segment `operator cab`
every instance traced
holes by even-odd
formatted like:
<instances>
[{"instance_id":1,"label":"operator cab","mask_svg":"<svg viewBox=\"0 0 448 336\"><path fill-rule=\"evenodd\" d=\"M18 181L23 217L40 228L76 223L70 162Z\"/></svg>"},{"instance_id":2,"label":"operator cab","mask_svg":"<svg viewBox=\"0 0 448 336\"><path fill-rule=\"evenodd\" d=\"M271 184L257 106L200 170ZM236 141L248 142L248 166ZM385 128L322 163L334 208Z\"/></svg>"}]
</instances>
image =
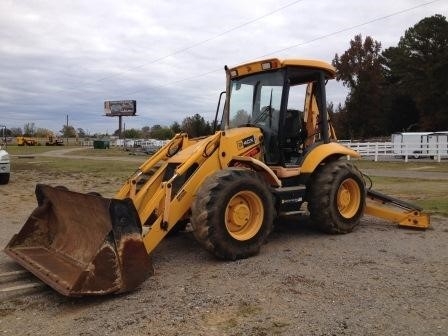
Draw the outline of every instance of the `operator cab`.
<instances>
[{"instance_id":1,"label":"operator cab","mask_svg":"<svg viewBox=\"0 0 448 336\"><path fill-rule=\"evenodd\" d=\"M328 78L334 77L334 69L325 63L317 61L297 60L283 60L272 59L244 65L228 70L230 78L228 92L227 110L224 114L223 128L233 128L245 126L259 127L263 131L264 141L264 157L265 163L271 166L279 165L285 167L300 166L304 151L312 144L317 141L328 143L330 139L328 121L325 105L325 83ZM317 127L321 125L326 127Z\"/></svg>"}]
</instances>

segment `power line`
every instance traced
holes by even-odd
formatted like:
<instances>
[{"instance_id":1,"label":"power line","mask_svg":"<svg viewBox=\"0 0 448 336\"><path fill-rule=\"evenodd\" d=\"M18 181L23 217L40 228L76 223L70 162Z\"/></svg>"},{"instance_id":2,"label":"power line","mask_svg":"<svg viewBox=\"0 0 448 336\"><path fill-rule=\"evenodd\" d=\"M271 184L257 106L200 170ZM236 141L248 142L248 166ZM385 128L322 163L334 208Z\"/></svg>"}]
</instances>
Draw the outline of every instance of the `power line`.
<instances>
[{"instance_id":1,"label":"power line","mask_svg":"<svg viewBox=\"0 0 448 336\"><path fill-rule=\"evenodd\" d=\"M395 16L417 9L436 2L440 1L442 0L434 0L429 2L412 7L399 11L380 17L352 26L320 36L316 38L300 43L284 48L276 50L267 54L260 56L262 58L268 56L291 49L323 39L357 28L379 21Z\"/></svg>"},{"instance_id":2,"label":"power line","mask_svg":"<svg viewBox=\"0 0 448 336\"><path fill-rule=\"evenodd\" d=\"M120 76L127 72L145 67L146 65L153 64L157 62L161 61L167 58L178 54L183 53L194 48L207 43L227 34L251 24L261 20L275 13L279 12L300 2L305 0L296 0L260 16L245 22L215 35L211 37L194 43L186 47L178 49L172 52L136 66L128 68L120 72L100 78L90 83L92 84ZM60 91L77 90L83 87L75 86L70 88L60 90Z\"/></svg>"},{"instance_id":3,"label":"power line","mask_svg":"<svg viewBox=\"0 0 448 336\"><path fill-rule=\"evenodd\" d=\"M362 23L347 27L303 42L289 46L289 47L278 49L243 62L239 62L239 64L243 64L250 61L254 59L260 59L301 46L315 42L338 34L355 29L360 27L392 17L426 6L442 0L435 0L411 7L398 11L379 17L366 21ZM205 72L200 74L177 80L167 83L154 86L158 87L162 87L202 77L218 71L220 71L224 68L220 68ZM147 89L139 89L141 90L133 91L126 94L131 95L145 91Z\"/></svg>"},{"instance_id":4,"label":"power line","mask_svg":"<svg viewBox=\"0 0 448 336\"><path fill-rule=\"evenodd\" d=\"M269 12L258 17L233 27L207 39L197 42L187 47L176 50L171 53L148 62L128 69L120 73L98 79L90 83L91 84L124 74L124 73L159 61L167 58L171 56L185 52L205 43L209 42L219 37L258 21L294 5L305 0L296 0L285 5L275 10ZM441 1L439 0L434 0L411 7L382 16L354 25L322 35L300 43L294 44L290 46L272 51L246 61L247 62L258 58L260 59L301 46L305 45L354 29L395 16L423 7ZM215 72L222 71L222 67L211 70L195 75L158 85L154 85L154 87L166 87L178 83L203 77ZM147 88L140 89L126 93L124 95L133 95L147 90ZM77 86L72 88L62 89L59 92L71 90L77 90L86 87L84 86ZM88 103L81 103L81 105L88 105ZM238 62L241 64L246 62Z\"/></svg>"}]
</instances>

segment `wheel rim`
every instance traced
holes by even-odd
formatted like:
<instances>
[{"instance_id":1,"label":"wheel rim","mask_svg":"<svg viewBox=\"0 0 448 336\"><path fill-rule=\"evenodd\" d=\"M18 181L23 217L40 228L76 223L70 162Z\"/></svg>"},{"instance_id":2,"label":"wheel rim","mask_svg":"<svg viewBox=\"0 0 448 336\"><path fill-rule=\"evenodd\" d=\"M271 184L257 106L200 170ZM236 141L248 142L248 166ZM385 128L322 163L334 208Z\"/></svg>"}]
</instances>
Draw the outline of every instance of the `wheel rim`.
<instances>
[{"instance_id":1,"label":"wheel rim","mask_svg":"<svg viewBox=\"0 0 448 336\"><path fill-rule=\"evenodd\" d=\"M225 217L226 227L229 234L236 240L243 241L250 239L256 235L262 226L264 212L263 208L263 204L261 200L254 192L248 191L242 191L233 196L226 207Z\"/></svg>"},{"instance_id":2,"label":"wheel rim","mask_svg":"<svg viewBox=\"0 0 448 336\"><path fill-rule=\"evenodd\" d=\"M355 216L358 211L360 207L361 199L361 191L359 185L353 178L349 178L344 180L339 187L337 194L337 204L339 212L343 218L351 218Z\"/></svg>"}]
</instances>

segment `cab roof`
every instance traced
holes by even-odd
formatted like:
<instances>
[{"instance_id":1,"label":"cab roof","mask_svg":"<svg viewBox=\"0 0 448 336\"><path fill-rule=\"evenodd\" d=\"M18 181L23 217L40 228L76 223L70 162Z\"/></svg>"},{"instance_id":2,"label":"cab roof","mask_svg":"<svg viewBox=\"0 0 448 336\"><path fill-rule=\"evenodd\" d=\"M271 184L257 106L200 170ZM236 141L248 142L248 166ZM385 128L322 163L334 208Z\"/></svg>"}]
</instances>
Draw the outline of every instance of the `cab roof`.
<instances>
[{"instance_id":1,"label":"cab roof","mask_svg":"<svg viewBox=\"0 0 448 336\"><path fill-rule=\"evenodd\" d=\"M336 69L328 63L324 61L307 59L283 59L271 58L247 63L233 67L229 69L231 78L239 77L261 72L288 67L298 67L312 69L316 69L323 70L325 73L327 78L330 79L334 78L336 73Z\"/></svg>"}]
</instances>

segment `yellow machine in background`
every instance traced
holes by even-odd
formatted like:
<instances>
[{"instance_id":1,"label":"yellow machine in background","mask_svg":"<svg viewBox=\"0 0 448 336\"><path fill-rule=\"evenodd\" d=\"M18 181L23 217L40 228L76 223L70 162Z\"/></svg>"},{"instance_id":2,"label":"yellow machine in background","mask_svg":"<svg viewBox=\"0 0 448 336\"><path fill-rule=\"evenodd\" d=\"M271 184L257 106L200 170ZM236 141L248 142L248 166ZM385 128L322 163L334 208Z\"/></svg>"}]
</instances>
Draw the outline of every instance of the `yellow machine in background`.
<instances>
[{"instance_id":1,"label":"yellow machine in background","mask_svg":"<svg viewBox=\"0 0 448 336\"><path fill-rule=\"evenodd\" d=\"M169 232L190 222L195 236L201 245L218 258L228 260L246 258L257 253L272 230L274 221L279 216L301 213L306 204L312 223L326 233L348 233L356 227L365 213L388 219L406 227L425 228L429 226L429 216L413 205L367 189L362 173L346 157L360 157L357 152L338 144L326 110L325 83L335 77L335 69L325 62L310 60L290 60L268 59L226 69L227 82L225 103L220 129L208 137L190 139L186 134L178 134L141 166L125 183L112 200L92 194L84 194L46 185L37 185L36 194L38 205L18 234L14 236L6 248L6 253L62 294L71 296L96 295L133 290L153 272L149 256Z\"/></svg>"},{"instance_id":2,"label":"yellow machine in background","mask_svg":"<svg viewBox=\"0 0 448 336\"><path fill-rule=\"evenodd\" d=\"M45 143L46 146L64 146L64 141L61 137L57 136L56 136L52 133L50 133L47 135L47 139Z\"/></svg>"},{"instance_id":3,"label":"yellow machine in background","mask_svg":"<svg viewBox=\"0 0 448 336\"><path fill-rule=\"evenodd\" d=\"M16 141L18 146L34 146L38 145L38 142L36 138L32 137L18 136L20 137L16 137Z\"/></svg>"}]
</instances>

